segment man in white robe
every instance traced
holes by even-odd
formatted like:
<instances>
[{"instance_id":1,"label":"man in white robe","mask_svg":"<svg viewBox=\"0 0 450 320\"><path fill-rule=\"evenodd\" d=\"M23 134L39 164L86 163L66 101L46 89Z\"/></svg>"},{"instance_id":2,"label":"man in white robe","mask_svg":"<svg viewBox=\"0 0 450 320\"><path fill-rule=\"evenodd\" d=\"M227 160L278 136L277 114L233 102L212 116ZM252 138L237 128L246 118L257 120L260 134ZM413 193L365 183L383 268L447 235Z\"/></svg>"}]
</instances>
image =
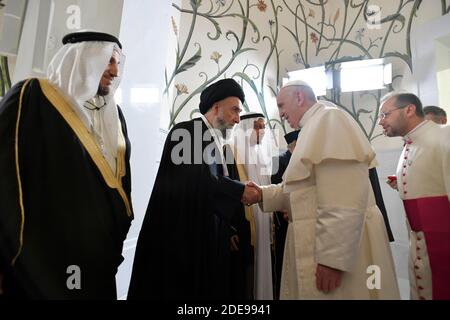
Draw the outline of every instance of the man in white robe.
<instances>
[{"instance_id":1,"label":"man in white robe","mask_svg":"<svg viewBox=\"0 0 450 320\"><path fill-rule=\"evenodd\" d=\"M383 127L385 135L390 137L402 136L405 142L404 148L399 160L395 179L388 183L399 192L400 197L403 201L407 217L410 241L409 268L410 289L411 299L417 300L440 299L450 300L450 148L450 127L439 125L430 120L425 120L421 101L415 94L394 92L384 97L380 109L379 124Z\"/></svg>"},{"instance_id":2,"label":"man in white robe","mask_svg":"<svg viewBox=\"0 0 450 320\"><path fill-rule=\"evenodd\" d=\"M53 300L104 299L117 299L116 273L123 259L122 255L123 244L133 218L131 195L130 146L124 117L114 98L114 94L119 85L125 59L120 41L113 35L92 31L80 31L63 36L63 45L49 63L47 77L42 79L30 78L16 84L0 102L0 288L7 299L49 299Z\"/></svg>"},{"instance_id":3,"label":"man in white robe","mask_svg":"<svg viewBox=\"0 0 450 320\"><path fill-rule=\"evenodd\" d=\"M303 81L288 82L281 90L277 98L280 117L286 120L295 129L301 128L297 144L281 184L262 187L262 209L268 212L287 209L289 213L289 223L286 240L280 294L280 299L399 299L399 292L393 262L383 218L375 202L368 175L368 168L375 166L375 154L371 146L356 122L346 113L336 107L318 103L311 87Z\"/></svg>"},{"instance_id":4,"label":"man in white robe","mask_svg":"<svg viewBox=\"0 0 450 320\"><path fill-rule=\"evenodd\" d=\"M246 181L250 180L260 185L265 185L270 184L271 162L272 155L271 152L270 136L264 134L265 126L265 119L262 113L249 112L240 117L240 123L236 125L233 135L232 143L240 177ZM252 231L255 233L252 237L252 244L254 247L254 297L257 300L272 300L273 296L271 254L272 232L272 216L264 213L256 204L247 209L251 210L251 219L250 223Z\"/></svg>"}]
</instances>

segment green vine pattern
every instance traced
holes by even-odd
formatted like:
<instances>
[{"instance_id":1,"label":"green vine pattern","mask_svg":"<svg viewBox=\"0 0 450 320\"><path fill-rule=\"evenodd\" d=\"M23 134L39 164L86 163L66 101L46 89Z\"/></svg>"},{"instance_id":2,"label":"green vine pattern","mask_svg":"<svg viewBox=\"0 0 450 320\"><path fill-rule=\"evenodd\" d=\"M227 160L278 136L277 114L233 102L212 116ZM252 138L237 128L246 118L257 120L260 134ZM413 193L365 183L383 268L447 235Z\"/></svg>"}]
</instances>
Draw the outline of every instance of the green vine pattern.
<instances>
[{"instance_id":1,"label":"green vine pattern","mask_svg":"<svg viewBox=\"0 0 450 320\"><path fill-rule=\"evenodd\" d=\"M8 66L8 58L5 56L0 56L0 97L1 97L5 96L7 92L11 87L11 83L10 74Z\"/></svg>"},{"instance_id":2,"label":"green vine pattern","mask_svg":"<svg viewBox=\"0 0 450 320\"><path fill-rule=\"evenodd\" d=\"M171 107L169 128L175 125L175 121L180 112L193 97L201 92L206 87L224 74L236 59L240 55L248 51L256 50L253 48L244 46L247 35L247 29L250 24L256 37L251 39L254 44L260 42L260 34L254 22L249 18L250 10L250 1L248 0L244 4L239 0L237 1L240 9L240 13L228 13L234 2L233 0L226 9L219 13L220 8L215 10L212 1L210 1L210 9L205 12L198 12L202 2L201 0L190 0L191 10L182 9L173 3L173 7L183 13L192 14L192 21L188 36L181 53L178 46L176 54L176 62L175 67L169 80L166 74L166 93L176 75L193 67L202 57L200 44L194 43L199 48L194 55L185 62L181 63L184 58L195 28L196 20L198 16L206 19L214 25L216 33L213 37L209 32L207 35L209 39L216 40L221 36L222 32L217 19L229 17L242 19L242 28L240 36L233 31L229 30L225 35L228 40L233 39L236 41L236 46L232 51L232 57L224 67L219 67L219 58L217 54L216 58L211 57L218 65L218 70L216 74L209 78L208 74L202 72L198 75L205 78L204 83L190 93L185 92L188 96L176 107L177 98L184 93L177 89L177 92Z\"/></svg>"},{"instance_id":3,"label":"green vine pattern","mask_svg":"<svg viewBox=\"0 0 450 320\"><path fill-rule=\"evenodd\" d=\"M447 0L441 0L442 11L442 15L444 15L450 12L450 4L447 4Z\"/></svg>"},{"instance_id":4,"label":"green vine pattern","mask_svg":"<svg viewBox=\"0 0 450 320\"><path fill-rule=\"evenodd\" d=\"M270 36L264 36L263 39L269 43L269 52L264 62L262 71L260 71L259 67L254 64L249 64L248 62L241 72L234 73L232 77L238 77L241 79L241 83L246 82L250 87L258 99L258 101L261 111L268 120L269 118L268 124L271 130L274 128L273 123L279 124L286 132L284 120L283 122L278 119L270 119L267 108L264 94L267 86L275 97L278 93L280 85L280 72L279 74L280 56L281 52L277 46L279 35L278 13L283 10L281 6L275 6L274 1L271 0L271 8L274 14L274 20L269 20L270 30ZM265 84L267 68L271 60L275 60L277 74L276 75L276 88ZM257 70L258 76L252 79L247 75L246 70L248 67L252 67ZM245 111L249 111L247 104L244 104ZM258 88L256 81L259 78L260 80L260 84Z\"/></svg>"},{"instance_id":5,"label":"green vine pattern","mask_svg":"<svg viewBox=\"0 0 450 320\"><path fill-rule=\"evenodd\" d=\"M341 62L364 59L383 58L391 58L400 63L405 63L412 73L410 36L413 23L423 2L422 0L397 0L394 4L395 9L388 14L377 11L376 1L366 0L349 0L333 1L333 7L330 0L190 0L184 2L183 9L172 3L173 8L190 18L190 26L183 43L177 43L175 66L169 76L166 69L166 93L168 97L170 88L176 88L171 101L169 130L177 122L180 112L187 107L189 102L207 86L227 73L243 85L247 96L254 95L257 99L260 111L266 116L270 128L280 127L286 133L285 123L278 118L270 118L267 96L276 97L281 86L282 72L292 65L285 48L280 47L280 35L290 39L290 47L295 49L292 62L300 68L308 68L313 67L319 56L328 69L338 70ZM395 75L392 83L387 89L353 93L343 93L336 89L329 90L324 99L334 103L347 112L356 120L367 137L371 141L381 136L375 132L378 116L378 105L383 94L394 89L394 84L403 76ZM204 19L213 26L213 32L208 32L204 37L204 41L216 41L224 37L228 40L234 39L235 46L230 45L231 55L226 62L222 52L214 51L210 56L202 54L201 40L192 41L199 19ZM203 80L201 85L190 90L184 83L176 83L179 73L188 72L194 77L193 71L200 61L209 58L217 64L217 70L210 69L199 72L198 76ZM219 21L224 18L237 19L242 25L240 35L231 30L225 31ZM394 41L392 36L404 32L404 52L389 49ZM251 61L251 52L256 50L265 52L264 64L259 65ZM266 14L269 27L255 25L256 14ZM447 14L450 10L446 0L442 0L442 15ZM371 27L378 28L381 32L368 33ZM174 31L177 36L178 29L174 20L172 20ZM199 110L194 108L190 113L191 119ZM270 86L267 82L268 78L276 80ZM351 57L342 53L352 51ZM249 106L245 103L243 107L248 112ZM187 56L187 52L196 52L191 56ZM261 30L268 30L266 34L261 34ZM379 21L372 19L378 15ZM249 35L251 26L253 33Z\"/></svg>"}]
</instances>

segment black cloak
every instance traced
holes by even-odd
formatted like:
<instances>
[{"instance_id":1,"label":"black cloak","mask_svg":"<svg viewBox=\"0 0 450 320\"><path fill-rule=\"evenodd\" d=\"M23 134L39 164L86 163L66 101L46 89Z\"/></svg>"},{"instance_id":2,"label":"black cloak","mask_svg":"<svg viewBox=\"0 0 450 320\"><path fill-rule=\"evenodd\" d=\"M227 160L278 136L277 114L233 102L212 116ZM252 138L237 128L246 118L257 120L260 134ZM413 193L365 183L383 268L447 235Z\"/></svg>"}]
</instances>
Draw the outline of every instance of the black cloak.
<instances>
[{"instance_id":1,"label":"black cloak","mask_svg":"<svg viewBox=\"0 0 450 320\"><path fill-rule=\"evenodd\" d=\"M230 268L230 222L235 212L242 212L241 198L244 190L244 184L224 176L222 166L217 160L218 151L205 123L198 117L190 121L179 123L169 132L164 148L158 172L138 241L128 295L128 299L181 299L185 300L210 299L226 299L231 297ZM181 156L185 161L179 162Z\"/></svg>"},{"instance_id":2,"label":"black cloak","mask_svg":"<svg viewBox=\"0 0 450 320\"><path fill-rule=\"evenodd\" d=\"M109 187L105 181L104 174L96 164L82 141L45 93L40 81L33 79L24 88L21 112L18 120L20 94L25 82L20 82L12 88L0 103L0 271L4 276L3 289L7 298L56 299L116 299L115 275L122 260L122 245L131 223L132 213L129 199L131 186L129 161L130 149L124 118L119 108L120 121L126 142L126 152L124 156L126 167L126 175L117 182L122 185L118 189ZM81 289L70 287L71 276L77 274L74 268L79 267ZM56 93L53 97L62 101ZM18 153L16 158L16 145Z\"/></svg>"}]
</instances>

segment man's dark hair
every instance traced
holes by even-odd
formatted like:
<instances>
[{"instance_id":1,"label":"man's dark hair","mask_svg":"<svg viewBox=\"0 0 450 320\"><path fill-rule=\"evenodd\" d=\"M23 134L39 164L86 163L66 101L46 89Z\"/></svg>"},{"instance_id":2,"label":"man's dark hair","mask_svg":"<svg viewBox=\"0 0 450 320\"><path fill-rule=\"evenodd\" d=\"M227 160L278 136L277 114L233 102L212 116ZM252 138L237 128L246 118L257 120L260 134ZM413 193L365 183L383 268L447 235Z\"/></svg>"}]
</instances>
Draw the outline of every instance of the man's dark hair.
<instances>
[{"instance_id":1,"label":"man's dark hair","mask_svg":"<svg viewBox=\"0 0 450 320\"><path fill-rule=\"evenodd\" d=\"M405 107L410 104L412 104L416 106L416 115L422 118L424 117L423 107L421 102L419 98L414 94L406 92L398 92L392 91L394 92L390 92L383 97L381 98L380 102L381 104L393 98L395 98L396 106L401 108Z\"/></svg>"},{"instance_id":2,"label":"man's dark hair","mask_svg":"<svg viewBox=\"0 0 450 320\"><path fill-rule=\"evenodd\" d=\"M423 111L425 115L430 113L434 115L434 116L445 117L447 116L445 110L437 106L427 106L423 108Z\"/></svg>"},{"instance_id":3,"label":"man's dark hair","mask_svg":"<svg viewBox=\"0 0 450 320\"><path fill-rule=\"evenodd\" d=\"M396 96L396 102L398 106L405 106L409 104L412 104L416 106L416 115L422 118L424 117L423 107L421 102L419 98L414 94L410 93L400 93L400 94Z\"/></svg>"}]
</instances>

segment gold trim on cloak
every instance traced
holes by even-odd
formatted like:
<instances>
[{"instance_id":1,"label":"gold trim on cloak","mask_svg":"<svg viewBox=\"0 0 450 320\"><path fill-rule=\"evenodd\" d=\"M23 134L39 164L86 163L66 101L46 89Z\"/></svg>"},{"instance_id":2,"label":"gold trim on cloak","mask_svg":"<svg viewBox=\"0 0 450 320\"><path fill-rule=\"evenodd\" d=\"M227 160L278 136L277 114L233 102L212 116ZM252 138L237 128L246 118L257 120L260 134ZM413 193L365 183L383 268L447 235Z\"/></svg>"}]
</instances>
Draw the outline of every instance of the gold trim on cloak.
<instances>
[{"instance_id":1,"label":"gold trim on cloak","mask_svg":"<svg viewBox=\"0 0 450 320\"><path fill-rule=\"evenodd\" d=\"M72 129L80 141L87 151L102 175L106 183L109 187L117 190L125 204L128 216L131 217L132 213L130 202L122 185L122 177L126 175L125 155L126 145L120 121L119 120L118 135L118 139L117 164L116 173L114 174L111 168L106 160L103 156L97 144L86 127L62 94L59 93L55 87L50 84L46 79L39 79L40 85L44 94L51 103L57 110Z\"/></svg>"},{"instance_id":2,"label":"gold trim on cloak","mask_svg":"<svg viewBox=\"0 0 450 320\"><path fill-rule=\"evenodd\" d=\"M19 203L21 214L21 218L19 236L19 246L18 250L16 254L12 260L11 265L13 266L22 251L23 245L23 238L25 218L25 211L23 201L23 194L21 178L20 174L19 155L19 130L20 120L22 109L23 96L25 91L26 86L27 86L31 79L28 79L23 85L20 94L19 103L16 122L15 133L15 163L19 195Z\"/></svg>"},{"instance_id":3,"label":"gold trim on cloak","mask_svg":"<svg viewBox=\"0 0 450 320\"><path fill-rule=\"evenodd\" d=\"M131 218L132 212L130 202L122 185L122 179L126 173L126 162L125 158L126 150L126 143L121 124L119 119L118 134L118 144L116 172L114 175L111 168L102 154L98 146L93 139L84 125L65 98L45 79L39 79L40 86L45 96L57 110L72 129L82 144L86 149L103 177L107 185L111 188L116 189L124 202L127 211L127 215ZM19 235L19 248L10 265L14 265L22 251L25 220L25 208L23 202L23 197L22 182L20 173L19 156L19 138L20 120L23 107L23 97L25 90L31 79L28 79L24 84L21 90L15 129L15 162L18 185L19 197L19 204L21 212L21 219Z\"/></svg>"},{"instance_id":4,"label":"gold trim on cloak","mask_svg":"<svg viewBox=\"0 0 450 320\"><path fill-rule=\"evenodd\" d=\"M122 179L126 173L126 162L125 158L126 152L126 143L121 124L119 119L118 134L118 144L116 173L114 174L111 168L102 154L98 146L93 139L84 125L65 98L45 79L39 79L40 86L45 96L58 111L75 133L82 144L86 149L109 187L117 190L125 204L128 216L131 217L132 213L130 202L122 185ZM23 107L23 97L25 90L31 79L28 79L24 84L21 90L15 129L15 162L18 185L19 197L19 204L21 212L21 219L19 235L19 248L10 265L14 265L22 251L25 220L25 208L23 202L23 197L22 182L20 173L19 156L19 136L20 120Z\"/></svg>"}]
</instances>

